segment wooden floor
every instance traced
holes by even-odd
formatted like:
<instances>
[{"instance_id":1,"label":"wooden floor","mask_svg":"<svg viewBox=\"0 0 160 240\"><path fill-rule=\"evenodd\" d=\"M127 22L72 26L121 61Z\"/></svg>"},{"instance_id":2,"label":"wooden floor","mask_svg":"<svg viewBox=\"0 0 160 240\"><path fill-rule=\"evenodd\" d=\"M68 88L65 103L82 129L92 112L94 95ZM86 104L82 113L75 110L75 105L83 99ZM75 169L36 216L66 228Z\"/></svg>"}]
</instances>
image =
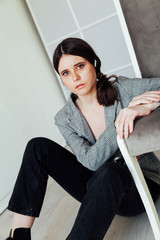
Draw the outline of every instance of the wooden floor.
<instances>
[{"instance_id":1,"label":"wooden floor","mask_svg":"<svg viewBox=\"0 0 160 240\"><path fill-rule=\"evenodd\" d=\"M80 204L70 196L63 190L62 190L56 182L50 178L48 184L45 200L43 206L40 217L36 220L32 229L32 240L65 240L74 222L74 220L78 211ZM105 240L155 240L147 217L146 213L139 216L127 218L127 217L116 216L113 221L104 239ZM12 218L12 212L7 210L0 215L0 240L5 240L8 235L11 226ZM156 204L160 217L160 197Z\"/></svg>"}]
</instances>

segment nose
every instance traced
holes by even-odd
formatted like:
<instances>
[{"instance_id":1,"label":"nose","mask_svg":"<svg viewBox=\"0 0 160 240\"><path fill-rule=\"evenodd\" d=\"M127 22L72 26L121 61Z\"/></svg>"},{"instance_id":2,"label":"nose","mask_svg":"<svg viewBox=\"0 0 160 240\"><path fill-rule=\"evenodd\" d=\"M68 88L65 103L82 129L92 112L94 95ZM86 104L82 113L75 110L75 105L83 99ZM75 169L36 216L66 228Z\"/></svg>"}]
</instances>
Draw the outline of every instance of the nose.
<instances>
[{"instance_id":1,"label":"nose","mask_svg":"<svg viewBox=\"0 0 160 240\"><path fill-rule=\"evenodd\" d=\"M79 80L79 75L78 74L74 72L72 78L73 76L73 81L75 81Z\"/></svg>"}]
</instances>

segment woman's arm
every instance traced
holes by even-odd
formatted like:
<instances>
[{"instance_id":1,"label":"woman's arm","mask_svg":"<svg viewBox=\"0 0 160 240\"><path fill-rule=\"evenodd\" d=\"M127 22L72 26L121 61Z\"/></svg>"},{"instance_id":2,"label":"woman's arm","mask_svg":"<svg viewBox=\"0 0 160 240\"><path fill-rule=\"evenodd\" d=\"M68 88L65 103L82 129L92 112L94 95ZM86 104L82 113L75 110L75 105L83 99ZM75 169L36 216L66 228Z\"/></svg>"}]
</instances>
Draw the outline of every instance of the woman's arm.
<instances>
[{"instance_id":1,"label":"woman's arm","mask_svg":"<svg viewBox=\"0 0 160 240\"><path fill-rule=\"evenodd\" d=\"M118 83L124 90L125 88L125 92L129 92L127 93L131 96L131 100L135 97L145 93L147 92L160 90L160 77L154 78L129 78L121 76L119 77L118 78ZM121 94L121 92L118 93ZM122 97L124 96L119 96Z\"/></svg>"},{"instance_id":2,"label":"woman's arm","mask_svg":"<svg viewBox=\"0 0 160 240\"><path fill-rule=\"evenodd\" d=\"M121 138L126 137L124 138L128 138L129 134L133 132L133 130L134 122L135 118L144 116L148 115L155 109L160 106L160 103L158 102L154 102L149 104L144 104L134 105L133 103L128 105L132 105L125 108L121 109L119 114L115 122L115 125L117 133L120 137Z\"/></svg>"},{"instance_id":3,"label":"woman's arm","mask_svg":"<svg viewBox=\"0 0 160 240\"><path fill-rule=\"evenodd\" d=\"M159 106L160 96L160 78L134 78L136 79L127 78L122 76L118 78L117 87L118 85L117 90L121 100L123 101L122 107L124 107L120 112L115 122L115 126L118 134L121 138L126 137L126 139L133 130L134 121L136 117L146 116L146 115L150 114L153 110ZM124 101L124 98L128 100Z\"/></svg>"},{"instance_id":4,"label":"woman's arm","mask_svg":"<svg viewBox=\"0 0 160 240\"><path fill-rule=\"evenodd\" d=\"M67 124L59 125L61 124L56 123L61 133L64 137L68 146L70 146L70 147L72 151L76 156L78 161L84 166L89 169L93 171L95 171L105 162L115 153L118 148L117 141L116 139L117 135L116 130L113 123L108 125L108 129L104 131L102 135L99 138L94 144L91 144L88 140L83 137L79 136L73 128Z\"/></svg>"},{"instance_id":5,"label":"woman's arm","mask_svg":"<svg viewBox=\"0 0 160 240\"><path fill-rule=\"evenodd\" d=\"M160 91L148 91L150 92L146 92L133 98L131 102L130 102L128 106L131 107L142 104L150 104L154 102L159 102L160 100ZM155 105L156 107L156 104Z\"/></svg>"}]
</instances>

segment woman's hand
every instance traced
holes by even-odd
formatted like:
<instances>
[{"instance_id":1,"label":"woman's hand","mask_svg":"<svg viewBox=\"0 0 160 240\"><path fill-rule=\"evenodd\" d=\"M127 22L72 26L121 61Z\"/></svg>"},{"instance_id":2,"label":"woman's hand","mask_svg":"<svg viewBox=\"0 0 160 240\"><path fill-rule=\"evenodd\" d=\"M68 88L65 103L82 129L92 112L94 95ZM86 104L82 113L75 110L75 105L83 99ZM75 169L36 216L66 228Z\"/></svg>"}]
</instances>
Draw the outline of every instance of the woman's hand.
<instances>
[{"instance_id":1,"label":"woman's hand","mask_svg":"<svg viewBox=\"0 0 160 240\"><path fill-rule=\"evenodd\" d=\"M143 94L137 96L133 98L131 102L129 103L129 107L138 106L136 105L145 104L150 104L154 102L159 102L160 100L160 91L151 91L147 92Z\"/></svg>"},{"instance_id":2,"label":"woman's hand","mask_svg":"<svg viewBox=\"0 0 160 240\"><path fill-rule=\"evenodd\" d=\"M135 118L138 117L145 116L150 114L152 110L152 106L150 107L146 106L148 105L152 105L153 104L149 104L145 105L139 105L131 107L129 107L121 109L119 114L115 122L115 125L117 133L120 137L121 138L126 137L124 138L128 138L129 134L133 132L133 127Z\"/></svg>"},{"instance_id":3,"label":"woman's hand","mask_svg":"<svg viewBox=\"0 0 160 240\"><path fill-rule=\"evenodd\" d=\"M137 96L133 98L131 102L129 103L128 107L121 110L115 122L115 126L117 131L117 133L120 137L121 138L126 137L124 138L128 138L129 134L133 132L133 127L135 118L138 117L149 115L150 113L160 105L159 100L160 102L160 91L150 91L143 94Z\"/></svg>"}]
</instances>

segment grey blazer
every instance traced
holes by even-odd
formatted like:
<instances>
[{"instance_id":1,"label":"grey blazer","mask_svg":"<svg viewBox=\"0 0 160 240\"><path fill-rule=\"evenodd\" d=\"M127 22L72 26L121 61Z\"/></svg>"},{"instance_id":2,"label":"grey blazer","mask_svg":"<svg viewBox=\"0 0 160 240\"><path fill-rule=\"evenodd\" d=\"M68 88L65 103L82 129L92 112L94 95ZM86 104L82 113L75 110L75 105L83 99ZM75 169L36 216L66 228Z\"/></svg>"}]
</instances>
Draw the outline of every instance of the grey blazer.
<instances>
[{"instance_id":1,"label":"grey blazer","mask_svg":"<svg viewBox=\"0 0 160 240\"><path fill-rule=\"evenodd\" d=\"M115 121L121 108L128 106L129 102L136 96L148 91L156 90L160 90L160 78L145 79L137 78L132 79L120 76L114 84L120 98L120 102L116 101L114 105L108 107L104 107L106 125L106 129L101 135L96 142L91 131L85 119L81 113L75 105L73 99L70 97L68 101L64 107L56 114L55 118L55 122L66 141L67 145L69 145L71 149L76 156L78 161L84 166L90 170L95 171L106 161L115 153L118 148L117 141L116 139L117 135L114 125L114 121ZM160 162L157 158L153 153L148 153L140 156L140 164L144 173L144 175L155 181L160 184Z\"/></svg>"}]
</instances>

